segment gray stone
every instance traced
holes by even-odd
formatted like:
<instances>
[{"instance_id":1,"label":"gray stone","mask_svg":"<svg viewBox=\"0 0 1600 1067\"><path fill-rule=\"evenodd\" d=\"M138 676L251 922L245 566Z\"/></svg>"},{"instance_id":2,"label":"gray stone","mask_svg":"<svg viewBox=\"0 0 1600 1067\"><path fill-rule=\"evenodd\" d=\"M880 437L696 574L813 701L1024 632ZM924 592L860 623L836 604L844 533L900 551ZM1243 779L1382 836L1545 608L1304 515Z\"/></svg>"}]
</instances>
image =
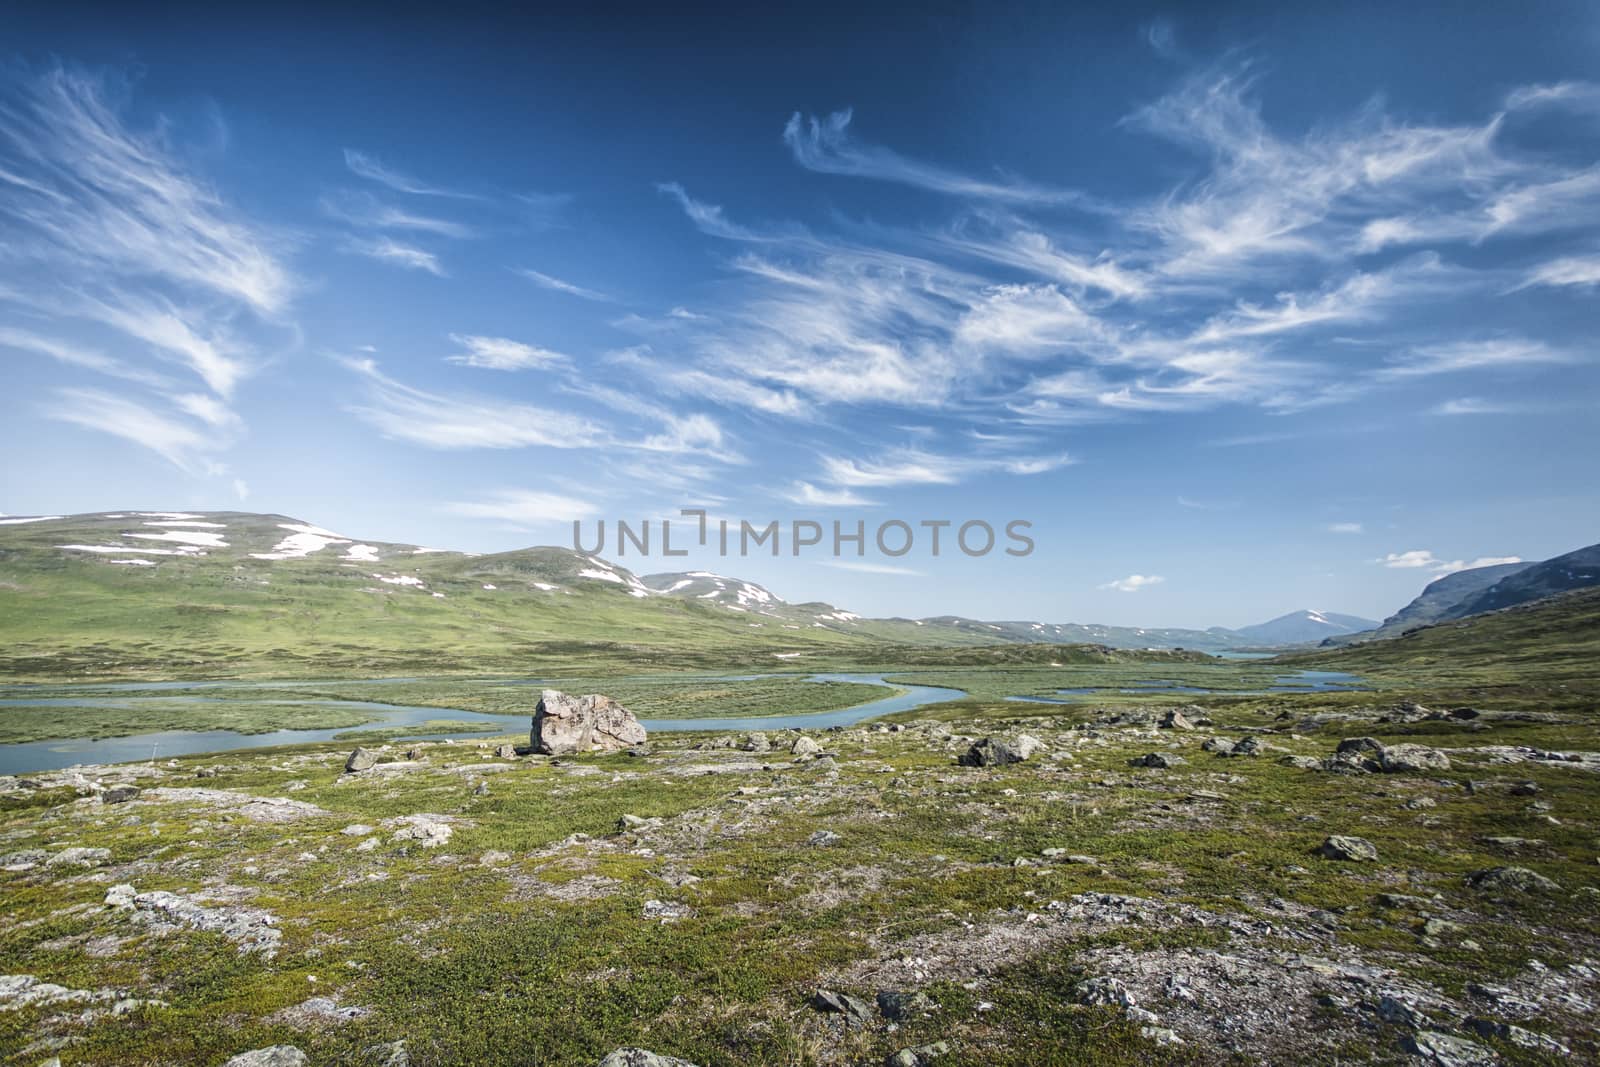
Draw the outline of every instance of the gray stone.
<instances>
[{"instance_id":1,"label":"gray stone","mask_svg":"<svg viewBox=\"0 0 1600 1067\"><path fill-rule=\"evenodd\" d=\"M659 1054L639 1048L622 1048L609 1053L599 1061L598 1067L695 1067L695 1065L683 1059Z\"/></svg>"},{"instance_id":2,"label":"gray stone","mask_svg":"<svg viewBox=\"0 0 1600 1067\"><path fill-rule=\"evenodd\" d=\"M581 753L618 751L647 742L646 731L633 714L616 701L603 695L591 694L575 697L556 690L544 690L533 717L530 739L534 752L550 755L569 755Z\"/></svg>"},{"instance_id":3,"label":"gray stone","mask_svg":"<svg viewBox=\"0 0 1600 1067\"><path fill-rule=\"evenodd\" d=\"M1557 892L1561 888L1559 884L1546 877L1526 868L1514 866L1502 866L1475 872L1469 875L1467 881L1472 888L1486 892Z\"/></svg>"},{"instance_id":4,"label":"gray stone","mask_svg":"<svg viewBox=\"0 0 1600 1067\"><path fill-rule=\"evenodd\" d=\"M493 751L496 757L502 759L515 759L518 754L516 748L513 744L501 744Z\"/></svg>"},{"instance_id":5,"label":"gray stone","mask_svg":"<svg viewBox=\"0 0 1600 1067\"><path fill-rule=\"evenodd\" d=\"M948 1055L950 1048L947 1042L941 1041L928 1044L899 1050L884 1060L885 1067L928 1067L940 1058Z\"/></svg>"},{"instance_id":6,"label":"gray stone","mask_svg":"<svg viewBox=\"0 0 1600 1067\"><path fill-rule=\"evenodd\" d=\"M306 1067L310 1062L306 1054L296 1047L288 1045L276 1045L239 1054L227 1060L223 1067Z\"/></svg>"},{"instance_id":7,"label":"gray stone","mask_svg":"<svg viewBox=\"0 0 1600 1067\"><path fill-rule=\"evenodd\" d=\"M1150 768L1169 768L1187 763L1182 757L1172 754L1155 752L1130 760L1130 766Z\"/></svg>"},{"instance_id":8,"label":"gray stone","mask_svg":"<svg viewBox=\"0 0 1600 1067\"><path fill-rule=\"evenodd\" d=\"M807 838L806 844L813 847L832 847L843 840L841 835L831 830L823 829L815 832Z\"/></svg>"},{"instance_id":9,"label":"gray stone","mask_svg":"<svg viewBox=\"0 0 1600 1067\"><path fill-rule=\"evenodd\" d=\"M1556 1038L1511 1024L1479 1017L1472 1017L1467 1020L1466 1027L1481 1036L1504 1041L1527 1049L1540 1051L1560 1056L1570 1056L1571 1049Z\"/></svg>"},{"instance_id":10,"label":"gray stone","mask_svg":"<svg viewBox=\"0 0 1600 1067\"><path fill-rule=\"evenodd\" d=\"M820 755L823 750L820 744L810 737L802 735L793 742L790 749L791 753L799 758L814 757Z\"/></svg>"},{"instance_id":11,"label":"gray stone","mask_svg":"<svg viewBox=\"0 0 1600 1067\"><path fill-rule=\"evenodd\" d=\"M108 804L117 804L126 803L138 799L142 791L139 787L130 785L116 787L107 790L101 794L102 802Z\"/></svg>"},{"instance_id":12,"label":"gray stone","mask_svg":"<svg viewBox=\"0 0 1600 1067\"><path fill-rule=\"evenodd\" d=\"M937 1006L926 994L920 991L879 990L876 996L877 1007L886 1019L896 1022L903 1022L935 1010Z\"/></svg>"},{"instance_id":13,"label":"gray stone","mask_svg":"<svg viewBox=\"0 0 1600 1067\"><path fill-rule=\"evenodd\" d=\"M1377 849L1371 842L1359 837L1343 835L1332 835L1327 838L1319 849L1320 854L1327 858L1340 861L1369 862L1377 861L1378 857Z\"/></svg>"},{"instance_id":14,"label":"gray stone","mask_svg":"<svg viewBox=\"0 0 1600 1067\"><path fill-rule=\"evenodd\" d=\"M977 767L1001 766L1021 761L1021 757L1005 743L991 738L986 738L972 744L966 753L961 756L958 761L962 766Z\"/></svg>"},{"instance_id":15,"label":"gray stone","mask_svg":"<svg viewBox=\"0 0 1600 1067\"><path fill-rule=\"evenodd\" d=\"M843 993L824 989L816 990L811 999L812 1006L819 1012L843 1014L852 1025L870 1022L873 1015L873 1007L862 999Z\"/></svg>"},{"instance_id":16,"label":"gray stone","mask_svg":"<svg viewBox=\"0 0 1600 1067\"><path fill-rule=\"evenodd\" d=\"M1180 709L1169 709L1163 716L1158 724L1161 728L1181 730L1194 730L1194 725L1183 713Z\"/></svg>"},{"instance_id":17,"label":"gray stone","mask_svg":"<svg viewBox=\"0 0 1600 1067\"><path fill-rule=\"evenodd\" d=\"M1113 977L1097 977L1078 982L1073 989L1073 997L1078 1003L1094 1006L1112 1006L1126 1009L1137 1006L1137 999L1129 989L1119 980Z\"/></svg>"},{"instance_id":18,"label":"gray stone","mask_svg":"<svg viewBox=\"0 0 1600 1067\"><path fill-rule=\"evenodd\" d=\"M1487 1048L1465 1039L1433 1031L1424 1031L1406 1037L1402 1042L1402 1047L1428 1064L1438 1067L1486 1067L1499 1061L1497 1055Z\"/></svg>"},{"instance_id":19,"label":"gray stone","mask_svg":"<svg viewBox=\"0 0 1600 1067\"><path fill-rule=\"evenodd\" d=\"M357 773L369 770L376 765L378 759L377 754L364 748L358 747L348 757L345 764L345 772L350 773Z\"/></svg>"},{"instance_id":20,"label":"gray stone","mask_svg":"<svg viewBox=\"0 0 1600 1067\"><path fill-rule=\"evenodd\" d=\"M44 865L49 868L75 867L86 868L102 866L110 862L112 853L106 848L72 847L51 855Z\"/></svg>"},{"instance_id":21,"label":"gray stone","mask_svg":"<svg viewBox=\"0 0 1600 1067\"><path fill-rule=\"evenodd\" d=\"M743 751L757 753L762 753L770 751L772 747L770 740L765 733L757 731L747 735L740 746Z\"/></svg>"},{"instance_id":22,"label":"gray stone","mask_svg":"<svg viewBox=\"0 0 1600 1067\"><path fill-rule=\"evenodd\" d=\"M1382 770L1388 773L1443 770L1450 770L1450 761L1442 752L1421 745L1411 744L1382 746L1379 755L1379 763Z\"/></svg>"},{"instance_id":23,"label":"gray stone","mask_svg":"<svg viewBox=\"0 0 1600 1067\"><path fill-rule=\"evenodd\" d=\"M1023 734L1017 736L1010 745L1011 749L1020 759L1025 761L1046 747L1040 739L1028 734Z\"/></svg>"}]
</instances>

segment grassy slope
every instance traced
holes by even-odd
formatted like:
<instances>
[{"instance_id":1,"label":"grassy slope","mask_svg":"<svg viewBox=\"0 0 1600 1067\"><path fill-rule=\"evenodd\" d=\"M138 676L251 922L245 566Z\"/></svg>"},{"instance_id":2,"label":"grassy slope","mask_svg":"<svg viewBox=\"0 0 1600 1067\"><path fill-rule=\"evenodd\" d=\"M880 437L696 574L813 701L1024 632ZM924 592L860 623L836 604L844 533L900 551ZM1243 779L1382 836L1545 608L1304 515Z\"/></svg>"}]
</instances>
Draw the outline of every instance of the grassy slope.
<instances>
[{"instance_id":1,"label":"grassy slope","mask_svg":"<svg viewBox=\"0 0 1600 1067\"><path fill-rule=\"evenodd\" d=\"M1464 703L1487 702L1503 706L1538 706L1593 710L1600 701L1600 588L1566 594L1518 607L1428 627L1400 637L1345 648L1283 656L1273 662L1304 668L1346 670L1439 700Z\"/></svg>"}]
</instances>

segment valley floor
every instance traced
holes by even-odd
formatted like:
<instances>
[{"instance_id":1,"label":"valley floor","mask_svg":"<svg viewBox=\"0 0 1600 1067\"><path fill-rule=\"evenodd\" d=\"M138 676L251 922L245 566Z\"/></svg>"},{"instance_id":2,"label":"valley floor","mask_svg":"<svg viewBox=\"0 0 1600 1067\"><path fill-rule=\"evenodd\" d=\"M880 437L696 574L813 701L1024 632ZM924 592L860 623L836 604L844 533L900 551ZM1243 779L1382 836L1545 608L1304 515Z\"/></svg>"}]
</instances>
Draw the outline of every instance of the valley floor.
<instances>
[{"instance_id":1,"label":"valley floor","mask_svg":"<svg viewBox=\"0 0 1600 1067\"><path fill-rule=\"evenodd\" d=\"M1600 740L1591 714L1480 704L1481 714L1429 712L1388 693L1209 697L1164 728L1161 699L1055 706L968 700L838 731L809 733L821 755L790 752L799 735L655 734L649 755L503 758L490 740L386 745L374 770L343 774L348 742L0 779L0 1058L18 1064L220 1064L248 1050L294 1045L314 1064L593 1064L617 1047L638 1046L700 1065L1418 1062L1531 1064L1595 1060L1600 989ZM1032 750L1022 763L959 766L974 740L993 736ZM1370 747L1324 769L1342 737L1378 737L1389 753ZM1445 754L1405 758L1404 742Z\"/></svg>"}]
</instances>

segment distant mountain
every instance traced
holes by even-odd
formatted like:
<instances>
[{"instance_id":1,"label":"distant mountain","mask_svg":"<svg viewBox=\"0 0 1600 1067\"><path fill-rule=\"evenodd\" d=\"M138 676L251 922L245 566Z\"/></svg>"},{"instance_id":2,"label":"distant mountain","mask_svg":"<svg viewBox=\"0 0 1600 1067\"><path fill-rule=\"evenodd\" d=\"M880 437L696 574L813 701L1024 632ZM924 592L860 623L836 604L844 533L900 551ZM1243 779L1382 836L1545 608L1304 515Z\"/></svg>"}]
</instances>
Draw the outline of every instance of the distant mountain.
<instances>
[{"instance_id":1,"label":"distant mountain","mask_svg":"<svg viewBox=\"0 0 1600 1067\"><path fill-rule=\"evenodd\" d=\"M1247 641L1261 645L1274 646L1317 643L1331 636L1350 634L1372 629L1379 624L1375 621L1349 615L1307 609L1289 613L1266 622L1237 629L1232 631Z\"/></svg>"},{"instance_id":2,"label":"distant mountain","mask_svg":"<svg viewBox=\"0 0 1600 1067\"><path fill-rule=\"evenodd\" d=\"M1466 599L1449 613L1448 617L1458 618L1514 606L1557 594L1600 584L1600 543L1576 550L1543 562L1519 567L1516 572L1502 578L1479 593Z\"/></svg>"},{"instance_id":3,"label":"distant mountain","mask_svg":"<svg viewBox=\"0 0 1600 1067\"><path fill-rule=\"evenodd\" d=\"M1359 641L1393 636L1418 627L1457 617L1458 610L1466 603L1503 579L1536 565L1530 562L1494 565L1455 572L1430 582L1417 597L1371 632L1359 636Z\"/></svg>"}]
</instances>

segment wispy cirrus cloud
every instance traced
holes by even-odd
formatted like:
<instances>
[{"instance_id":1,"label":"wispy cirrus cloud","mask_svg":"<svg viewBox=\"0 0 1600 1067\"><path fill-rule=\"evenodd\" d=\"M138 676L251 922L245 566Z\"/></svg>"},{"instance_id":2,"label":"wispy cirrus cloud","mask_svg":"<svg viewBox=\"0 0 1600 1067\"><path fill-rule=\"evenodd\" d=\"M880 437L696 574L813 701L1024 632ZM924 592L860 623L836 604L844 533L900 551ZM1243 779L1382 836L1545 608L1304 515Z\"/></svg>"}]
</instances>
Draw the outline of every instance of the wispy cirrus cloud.
<instances>
[{"instance_id":1,"label":"wispy cirrus cloud","mask_svg":"<svg viewBox=\"0 0 1600 1067\"><path fill-rule=\"evenodd\" d=\"M337 220L362 229L407 231L454 239L467 239L480 236L479 230L474 226L451 219L412 211L381 200L369 193L344 190L329 193L321 198L321 207L325 214Z\"/></svg>"},{"instance_id":2,"label":"wispy cirrus cloud","mask_svg":"<svg viewBox=\"0 0 1600 1067\"><path fill-rule=\"evenodd\" d=\"M58 65L38 71L16 66L0 72L0 216L7 220L7 283L0 286L0 305L25 309L30 325L5 327L2 344L48 356L60 363L145 388L146 396L79 387L57 390L44 409L48 416L140 444L188 473L211 476L224 468L214 457L228 447L243 424L229 400L260 365L259 345L294 332L286 312L301 285L284 259L293 241L231 206L169 143L175 124L163 118L139 129L127 117L135 85L120 74Z\"/></svg>"},{"instance_id":3,"label":"wispy cirrus cloud","mask_svg":"<svg viewBox=\"0 0 1600 1067\"><path fill-rule=\"evenodd\" d=\"M358 176L386 186L398 192L415 195L471 200L480 199L476 195L429 184L385 165L375 157L355 149L345 148L343 153L346 165L350 171Z\"/></svg>"},{"instance_id":4,"label":"wispy cirrus cloud","mask_svg":"<svg viewBox=\"0 0 1600 1067\"><path fill-rule=\"evenodd\" d=\"M981 179L905 157L888 148L859 142L849 134L854 112L847 108L822 118L804 118L796 111L784 128L783 137L797 162L808 169L823 173L874 179L910 185L950 195L1037 205L1085 203L1090 199L1078 191L1052 188L1012 178Z\"/></svg>"},{"instance_id":5,"label":"wispy cirrus cloud","mask_svg":"<svg viewBox=\"0 0 1600 1067\"><path fill-rule=\"evenodd\" d=\"M220 474L226 469L212 458L226 446L228 439L135 400L88 388L64 388L55 391L53 400L44 406L44 413L52 418L123 439L154 452L181 470L191 474Z\"/></svg>"},{"instance_id":6,"label":"wispy cirrus cloud","mask_svg":"<svg viewBox=\"0 0 1600 1067\"><path fill-rule=\"evenodd\" d=\"M779 494L785 499L799 506L808 507L858 507L875 506L877 502L859 495L850 488L834 489L821 488L809 482L797 481L787 490Z\"/></svg>"},{"instance_id":7,"label":"wispy cirrus cloud","mask_svg":"<svg viewBox=\"0 0 1600 1067\"><path fill-rule=\"evenodd\" d=\"M342 361L368 384L366 402L352 405L349 410L385 436L439 450L544 448L563 449L587 448L607 443L611 436L607 428L569 412L468 394L447 395L405 385L383 373L371 358Z\"/></svg>"},{"instance_id":8,"label":"wispy cirrus cloud","mask_svg":"<svg viewBox=\"0 0 1600 1067\"><path fill-rule=\"evenodd\" d=\"M574 296L582 299L601 302L610 302L614 297L597 290L586 288L554 276L527 268L519 268L514 272L541 288Z\"/></svg>"},{"instance_id":9,"label":"wispy cirrus cloud","mask_svg":"<svg viewBox=\"0 0 1600 1067\"><path fill-rule=\"evenodd\" d=\"M502 489L485 494L477 500L453 502L442 505L442 511L459 516L501 520L518 528L537 528L554 524L565 524L594 517L600 513L599 505L586 499L558 493L524 489Z\"/></svg>"},{"instance_id":10,"label":"wispy cirrus cloud","mask_svg":"<svg viewBox=\"0 0 1600 1067\"><path fill-rule=\"evenodd\" d=\"M1380 373L1385 378L1409 378L1488 368L1522 366L1570 362L1570 354L1541 341L1522 338L1494 338L1418 346L1396 355Z\"/></svg>"},{"instance_id":11,"label":"wispy cirrus cloud","mask_svg":"<svg viewBox=\"0 0 1600 1067\"><path fill-rule=\"evenodd\" d=\"M442 278L446 273L437 255L424 249L384 236L371 239L353 238L344 245L349 251L378 261L407 269L420 270Z\"/></svg>"},{"instance_id":12,"label":"wispy cirrus cloud","mask_svg":"<svg viewBox=\"0 0 1600 1067\"><path fill-rule=\"evenodd\" d=\"M819 560L819 564L830 568L860 573L899 576L926 576L926 572L912 568L897 565L871 562L843 560Z\"/></svg>"},{"instance_id":13,"label":"wispy cirrus cloud","mask_svg":"<svg viewBox=\"0 0 1600 1067\"><path fill-rule=\"evenodd\" d=\"M561 353L505 338L476 335L452 334L450 339L465 350L460 353L447 357L447 362L476 368L506 371L547 368L570 363L570 358Z\"/></svg>"},{"instance_id":14,"label":"wispy cirrus cloud","mask_svg":"<svg viewBox=\"0 0 1600 1067\"><path fill-rule=\"evenodd\" d=\"M1563 257L1552 260L1533 269L1515 289L1521 289L1533 287L1591 287L1600 286L1600 254L1592 255Z\"/></svg>"}]
</instances>

